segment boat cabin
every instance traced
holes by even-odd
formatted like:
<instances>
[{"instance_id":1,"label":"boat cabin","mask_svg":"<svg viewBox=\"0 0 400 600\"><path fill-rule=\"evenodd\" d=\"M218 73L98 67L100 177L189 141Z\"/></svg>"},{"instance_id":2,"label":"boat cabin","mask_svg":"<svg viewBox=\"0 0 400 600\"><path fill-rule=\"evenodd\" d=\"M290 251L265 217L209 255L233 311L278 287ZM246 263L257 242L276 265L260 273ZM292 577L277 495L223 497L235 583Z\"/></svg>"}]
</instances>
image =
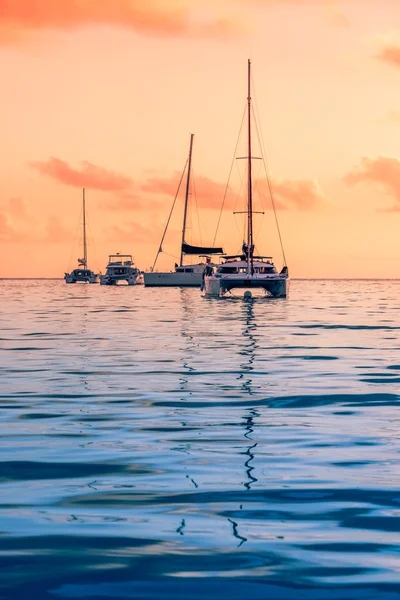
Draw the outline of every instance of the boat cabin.
<instances>
[{"instance_id":1,"label":"boat cabin","mask_svg":"<svg viewBox=\"0 0 400 600\"><path fill-rule=\"evenodd\" d=\"M116 255L109 255L109 259L107 267L108 266L132 266L133 262L132 255L121 255L117 253Z\"/></svg>"},{"instance_id":2,"label":"boat cabin","mask_svg":"<svg viewBox=\"0 0 400 600\"><path fill-rule=\"evenodd\" d=\"M74 278L86 277L90 277L94 274L93 273L91 270L87 269L75 269L71 272L71 276L76 277Z\"/></svg>"},{"instance_id":3,"label":"boat cabin","mask_svg":"<svg viewBox=\"0 0 400 600\"><path fill-rule=\"evenodd\" d=\"M248 264L246 260L243 260L242 254L237 256L226 257L225 262L220 265L216 271L220 274L247 274L248 268ZM272 261L272 257L257 257L259 256L253 258L253 274L272 274L276 273L276 269Z\"/></svg>"}]
</instances>

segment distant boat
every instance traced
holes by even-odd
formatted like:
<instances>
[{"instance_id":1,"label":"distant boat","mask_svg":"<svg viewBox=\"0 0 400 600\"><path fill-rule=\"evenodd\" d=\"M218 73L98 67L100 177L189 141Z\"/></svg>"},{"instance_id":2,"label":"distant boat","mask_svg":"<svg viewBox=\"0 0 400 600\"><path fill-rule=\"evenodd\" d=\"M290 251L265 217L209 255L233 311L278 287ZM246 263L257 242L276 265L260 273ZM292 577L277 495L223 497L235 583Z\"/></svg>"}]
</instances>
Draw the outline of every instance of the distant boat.
<instances>
[{"instance_id":1,"label":"distant boat","mask_svg":"<svg viewBox=\"0 0 400 600\"><path fill-rule=\"evenodd\" d=\"M228 292L235 290L245 291L243 296L252 298L252 291L258 288L273 297L286 297L289 285L288 267L285 265L279 274L272 261L272 257L254 255L253 216L252 148L251 125L252 108L251 103L251 61L248 60L248 89L247 106L248 136L248 154L246 158L248 162L247 201L247 241L243 242L241 253L233 256L226 256L224 261L218 268L206 267L204 277L203 288L206 296L223 296Z\"/></svg>"},{"instance_id":2,"label":"distant boat","mask_svg":"<svg viewBox=\"0 0 400 600\"><path fill-rule=\"evenodd\" d=\"M98 275L91 270L87 268L87 251L86 228L86 216L85 193L85 189L83 189L83 247L84 255L82 259L78 259L78 265L80 266L69 273L65 273L64 278L67 284L83 282L81 283L98 283Z\"/></svg>"},{"instance_id":3,"label":"distant boat","mask_svg":"<svg viewBox=\"0 0 400 600\"><path fill-rule=\"evenodd\" d=\"M140 270L135 265L132 256L133 255L117 253L113 255L109 255L108 263L106 269L106 273L100 276L100 285L116 285L120 282L125 282L129 285L134 285L142 282L142 278Z\"/></svg>"},{"instance_id":4,"label":"distant boat","mask_svg":"<svg viewBox=\"0 0 400 600\"><path fill-rule=\"evenodd\" d=\"M204 268L210 261L210 255L223 253L223 249L190 245L185 240L187 220L187 213L190 190L190 182L194 134L191 134L190 139L189 155L187 161L187 168L186 187L183 222L180 257L179 265L176 263L173 271L167 272L155 272L154 270L159 254L163 251L162 246L179 191L182 180L179 185L177 194L174 201L160 244L154 264L151 272L144 272L144 283L146 287L200 287L202 283ZM206 259L206 261L194 264L184 264L184 259L185 255L198 256Z\"/></svg>"}]
</instances>

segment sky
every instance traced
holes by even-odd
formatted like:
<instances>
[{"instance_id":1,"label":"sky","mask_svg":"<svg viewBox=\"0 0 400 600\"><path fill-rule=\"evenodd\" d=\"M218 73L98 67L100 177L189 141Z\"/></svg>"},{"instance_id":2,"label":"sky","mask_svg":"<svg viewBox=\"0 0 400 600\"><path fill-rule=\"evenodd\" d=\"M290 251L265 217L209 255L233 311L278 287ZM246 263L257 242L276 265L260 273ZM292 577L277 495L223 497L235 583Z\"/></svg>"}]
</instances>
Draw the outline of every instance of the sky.
<instances>
[{"instance_id":1,"label":"sky","mask_svg":"<svg viewBox=\"0 0 400 600\"><path fill-rule=\"evenodd\" d=\"M0 0L0 75L3 83L0 98L0 277L62 277L82 255L82 187L86 188L89 235L89 268L104 272L109 253L131 253L141 270L152 266L187 157L191 132L195 134L186 243L221 244L227 253L237 253L243 241L243 217L244 201L245 162L236 158L245 155L245 130L239 132L247 94L247 60L252 59L253 105L257 123L253 122L254 154L259 157L263 146L287 262L292 278L400 278L400 2L393 0L145 0ZM256 251L273 256L279 269L283 261L262 161L254 160L254 176ZM184 196L181 188L157 268L170 270L179 256Z\"/></svg>"}]
</instances>

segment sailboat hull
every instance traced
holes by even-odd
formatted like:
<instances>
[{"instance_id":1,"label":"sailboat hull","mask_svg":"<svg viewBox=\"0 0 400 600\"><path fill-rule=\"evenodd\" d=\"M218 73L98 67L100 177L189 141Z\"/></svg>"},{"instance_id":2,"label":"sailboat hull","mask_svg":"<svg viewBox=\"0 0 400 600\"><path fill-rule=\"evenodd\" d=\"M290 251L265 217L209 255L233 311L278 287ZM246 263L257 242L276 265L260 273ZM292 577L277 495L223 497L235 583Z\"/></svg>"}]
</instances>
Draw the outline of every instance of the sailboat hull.
<instances>
[{"instance_id":1,"label":"sailboat hull","mask_svg":"<svg viewBox=\"0 0 400 600\"><path fill-rule=\"evenodd\" d=\"M202 281L202 272L198 273L185 273L167 272L161 273L154 272L152 273L144 273L144 285L147 287L191 287L200 288Z\"/></svg>"}]
</instances>

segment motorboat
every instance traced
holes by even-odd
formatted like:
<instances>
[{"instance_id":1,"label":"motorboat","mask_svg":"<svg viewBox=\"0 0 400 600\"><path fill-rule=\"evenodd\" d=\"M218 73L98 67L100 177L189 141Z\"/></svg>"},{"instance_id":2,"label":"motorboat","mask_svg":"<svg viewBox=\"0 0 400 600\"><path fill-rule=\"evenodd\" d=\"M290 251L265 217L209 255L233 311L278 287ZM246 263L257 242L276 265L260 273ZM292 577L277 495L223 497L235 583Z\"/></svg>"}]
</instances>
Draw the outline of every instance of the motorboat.
<instances>
[{"instance_id":1,"label":"motorboat","mask_svg":"<svg viewBox=\"0 0 400 600\"><path fill-rule=\"evenodd\" d=\"M254 251L255 250L253 229L253 213L252 148L251 125L252 106L251 93L251 61L248 60L248 74L247 117L248 127L247 144L248 155L244 157L247 161L247 208L244 212L247 218L247 241L243 242L241 252L237 255L225 256L224 261L217 267L207 265L204 271L203 280L201 288L205 296L214 297L220 297L232 292L243 293L245 298L251 298L255 291L259 290L262 295L267 295L276 298L283 298L287 296L289 288L289 279L288 268L285 264L279 273L276 268L270 256L255 256ZM270 182L268 181L270 191L271 189Z\"/></svg>"},{"instance_id":2,"label":"motorboat","mask_svg":"<svg viewBox=\"0 0 400 600\"><path fill-rule=\"evenodd\" d=\"M78 283L89 283L93 284L99 282L98 275L88 268L86 229L86 212L85 189L83 189L83 258L78 259L78 268L73 269L70 273L65 273L64 278L65 282L69 284Z\"/></svg>"},{"instance_id":3,"label":"motorboat","mask_svg":"<svg viewBox=\"0 0 400 600\"><path fill-rule=\"evenodd\" d=\"M219 254L223 254L223 249L219 248L198 246L186 243L185 238L187 230L187 218L189 197L194 134L191 134L190 141L189 153L173 204L164 230L156 257L151 271L144 273L144 283L146 287L200 287L202 283L204 269L206 265L211 264L211 255ZM175 263L174 270L167 272L159 272L155 270L156 264L160 253L163 252L163 244L179 192L186 169L187 166L186 187L183 220L182 235L179 264ZM202 262L185 264L185 256L197 256L205 260Z\"/></svg>"},{"instance_id":4,"label":"motorboat","mask_svg":"<svg viewBox=\"0 0 400 600\"><path fill-rule=\"evenodd\" d=\"M135 285L142 282L142 276L140 270L135 266L132 255L117 253L113 255L109 255L108 263L106 267L106 273L100 276L100 285L116 285L121 282L125 282L129 285Z\"/></svg>"}]
</instances>

